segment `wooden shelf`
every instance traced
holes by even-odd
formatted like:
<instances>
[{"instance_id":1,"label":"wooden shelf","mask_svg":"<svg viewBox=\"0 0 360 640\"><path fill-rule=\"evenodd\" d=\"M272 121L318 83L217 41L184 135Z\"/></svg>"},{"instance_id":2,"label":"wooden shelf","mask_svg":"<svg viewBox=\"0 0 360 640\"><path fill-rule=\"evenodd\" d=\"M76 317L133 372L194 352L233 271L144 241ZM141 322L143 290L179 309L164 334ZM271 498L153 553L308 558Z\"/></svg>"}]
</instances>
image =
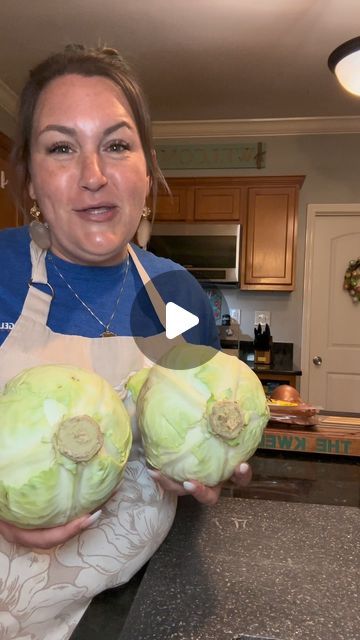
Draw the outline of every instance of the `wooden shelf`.
<instances>
[{"instance_id":1,"label":"wooden shelf","mask_svg":"<svg viewBox=\"0 0 360 640\"><path fill-rule=\"evenodd\" d=\"M308 427L293 425L287 425L270 421L265 430L259 449L267 449L281 451L287 451L303 453L314 453L347 456L360 456L360 417L349 417L330 415L324 416L318 415L318 424Z\"/></svg>"}]
</instances>

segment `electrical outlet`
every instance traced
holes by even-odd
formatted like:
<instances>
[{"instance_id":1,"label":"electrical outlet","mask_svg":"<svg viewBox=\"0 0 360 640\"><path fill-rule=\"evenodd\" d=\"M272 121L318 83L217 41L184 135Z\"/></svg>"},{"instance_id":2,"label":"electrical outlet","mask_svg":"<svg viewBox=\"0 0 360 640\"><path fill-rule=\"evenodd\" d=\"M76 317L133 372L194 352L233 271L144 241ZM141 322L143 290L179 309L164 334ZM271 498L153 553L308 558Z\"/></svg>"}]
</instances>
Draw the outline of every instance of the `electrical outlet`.
<instances>
[{"instance_id":1,"label":"electrical outlet","mask_svg":"<svg viewBox=\"0 0 360 640\"><path fill-rule=\"evenodd\" d=\"M259 324L263 326L267 324L270 326L270 319L271 315L270 311L255 311L254 323L256 327Z\"/></svg>"},{"instance_id":2,"label":"electrical outlet","mask_svg":"<svg viewBox=\"0 0 360 640\"><path fill-rule=\"evenodd\" d=\"M239 325L240 325L241 314L241 310L238 308L230 308L229 312L230 316L235 323Z\"/></svg>"}]
</instances>

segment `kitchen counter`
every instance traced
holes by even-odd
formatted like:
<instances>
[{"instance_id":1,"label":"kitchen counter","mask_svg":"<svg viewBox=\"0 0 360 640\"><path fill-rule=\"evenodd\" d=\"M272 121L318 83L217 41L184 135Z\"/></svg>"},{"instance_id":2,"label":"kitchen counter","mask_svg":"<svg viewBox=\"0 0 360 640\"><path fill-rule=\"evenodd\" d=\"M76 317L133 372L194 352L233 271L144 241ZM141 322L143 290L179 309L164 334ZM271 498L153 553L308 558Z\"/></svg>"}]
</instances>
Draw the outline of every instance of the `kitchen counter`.
<instances>
[{"instance_id":1,"label":"kitchen counter","mask_svg":"<svg viewBox=\"0 0 360 640\"><path fill-rule=\"evenodd\" d=\"M247 341L235 340L222 332L220 335L220 341L222 350L229 354L237 357L247 364L256 374L262 382L266 393L270 395L274 389L280 384L288 384L297 388L297 377L302 375L302 371L297 364L293 362L293 343L273 343L271 350L271 360L270 364L254 363L254 347L252 341ZM221 329L226 329L226 327L221 327Z\"/></svg>"},{"instance_id":2,"label":"kitchen counter","mask_svg":"<svg viewBox=\"0 0 360 640\"><path fill-rule=\"evenodd\" d=\"M118 640L232 640L246 638L293 640L357 640L360 626L359 605L357 598L359 558L356 554L360 517L357 509L248 500L239 501L224 498L213 508L201 506L190 499L181 500L176 521L171 533L150 563Z\"/></svg>"},{"instance_id":3,"label":"kitchen counter","mask_svg":"<svg viewBox=\"0 0 360 640\"><path fill-rule=\"evenodd\" d=\"M302 371L297 364L293 362L293 343L273 343L271 351L272 355L270 364L258 364L253 361L254 353L253 343L248 341L240 341L239 346L239 358L242 360L257 373L266 374L278 374L296 376L302 375Z\"/></svg>"},{"instance_id":4,"label":"kitchen counter","mask_svg":"<svg viewBox=\"0 0 360 640\"><path fill-rule=\"evenodd\" d=\"M249 497L222 497L215 507L202 507L191 498L180 498L176 520L169 536L147 566L124 587L107 591L95 598L70 640L96 640L100 633L103 640L269 640L358 640L360 624L357 594L359 557L358 552L359 510L354 506L333 506L341 504L359 505L359 461L323 462L321 456L311 459L293 455L282 461L281 454L260 453L253 459L254 483L247 489ZM319 476L321 490L316 493L317 480L315 470L324 467ZM275 483L271 473L278 475Z\"/></svg>"},{"instance_id":5,"label":"kitchen counter","mask_svg":"<svg viewBox=\"0 0 360 640\"><path fill-rule=\"evenodd\" d=\"M300 368L295 364L288 364L286 367L283 363L274 362L268 365L263 364L259 364L252 362L247 361L241 358L256 374L260 374L263 376L267 374L279 374L285 376L301 376L302 372Z\"/></svg>"}]
</instances>

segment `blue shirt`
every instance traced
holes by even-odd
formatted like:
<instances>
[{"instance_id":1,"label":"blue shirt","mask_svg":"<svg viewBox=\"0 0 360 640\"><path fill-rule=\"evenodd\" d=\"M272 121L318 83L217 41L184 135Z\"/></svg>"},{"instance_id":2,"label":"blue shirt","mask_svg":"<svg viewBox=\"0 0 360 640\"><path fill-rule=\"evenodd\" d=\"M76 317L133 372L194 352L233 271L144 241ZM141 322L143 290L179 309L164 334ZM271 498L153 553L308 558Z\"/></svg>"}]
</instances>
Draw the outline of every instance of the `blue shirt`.
<instances>
[{"instance_id":1,"label":"blue shirt","mask_svg":"<svg viewBox=\"0 0 360 640\"><path fill-rule=\"evenodd\" d=\"M89 337L99 337L104 328L76 297L74 291L106 326L114 310L124 279L126 264L104 267L78 265L61 259L53 255L46 255L48 281L54 289L55 296L51 304L47 325L56 333ZM185 333L184 338L189 342L220 348L218 334L209 300L199 283L183 268L170 260L159 257L132 245L140 261L154 283L165 303L172 301L199 317L199 324ZM28 291L28 284L31 277L30 240L27 226L16 228L0 231L0 344L4 341L20 314ZM143 287L142 281L131 258L129 267L110 330L117 335L130 336L134 335L134 316L139 318L139 322L135 322L137 335L147 336L154 335L164 330ZM72 288L73 292L60 276L58 270ZM142 311L137 317L137 309ZM135 299L140 303L134 306Z\"/></svg>"}]
</instances>

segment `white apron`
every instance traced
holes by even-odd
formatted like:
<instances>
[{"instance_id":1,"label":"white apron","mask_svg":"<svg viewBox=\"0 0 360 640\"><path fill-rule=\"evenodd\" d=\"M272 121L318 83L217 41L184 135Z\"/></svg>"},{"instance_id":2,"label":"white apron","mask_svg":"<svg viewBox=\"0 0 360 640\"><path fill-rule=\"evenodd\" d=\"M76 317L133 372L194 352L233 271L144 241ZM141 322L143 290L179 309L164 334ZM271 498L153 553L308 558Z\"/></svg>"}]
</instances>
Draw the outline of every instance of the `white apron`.
<instances>
[{"instance_id":1,"label":"white apron","mask_svg":"<svg viewBox=\"0 0 360 640\"><path fill-rule=\"evenodd\" d=\"M71 540L50 550L36 551L9 543L0 535L0 640L67 640L94 596L101 591L127 582L152 555L166 536L172 524L176 507L175 495L163 492L148 474L134 414L134 405L124 389L124 384L129 374L138 370L148 363L131 337L90 338L53 333L46 325L52 297L30 285L20 317L0 350L0 390L10 378L26 368L49 363L64 363L93 370L105 378L115 387L131 415L134 442L124 476L118 492L106 504L98 521ZM47 282L45 259L46 253L31 242L32 282ZM164 304L154 287L149 296L162 324L164 320ZM149 283L149 278L130 246L129 252L144 283Z\"/></svg>"}]
</instances>

